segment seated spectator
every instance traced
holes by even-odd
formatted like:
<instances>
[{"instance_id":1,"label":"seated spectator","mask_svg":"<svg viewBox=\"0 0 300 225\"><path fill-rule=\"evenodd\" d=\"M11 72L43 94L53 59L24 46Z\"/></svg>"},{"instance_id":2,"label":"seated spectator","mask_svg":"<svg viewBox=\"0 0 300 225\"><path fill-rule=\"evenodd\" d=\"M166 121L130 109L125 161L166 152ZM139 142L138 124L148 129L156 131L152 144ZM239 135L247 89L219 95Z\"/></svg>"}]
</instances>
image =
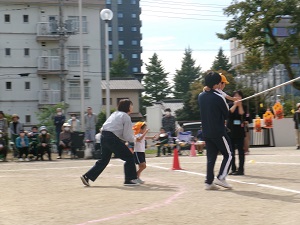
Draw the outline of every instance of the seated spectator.
<instances>
[{"instance_id":1,"label":"seated spectator","mask_svg":"<svg viewBox=\"0 0 300 225\"><path fill-rule=\"evenodd\" d=\"M162 152L163 150L163 154L164 156L166 152L165 151L165 144L167 144L169 140L169 137L168 132L167 134L165 130L163 127L160 129L160 133L156 136L155 136L154 140L159 141L156 143L157 147L157 153L156 157L160 157L161 149L163 146ZM168 145L167 149L168 147L168 153L170 156L171 152L171 149Z\"/></svg>"},{"instance_id":2,"label":"seated spectator","mask_svg":"<svg viewBox=\"0 0 300 225\"><path fill-rule=\"evenodd\" d=\"M39 137L38 127L36 126L32 126L31 130L32 131L27 134L27 135L29 139L29 149L30 147L29 154L35 155L33 156L37 157L38 153L38 135Z\"/></svg>"},{"instance_id":3,"label":"seated spectator","mask_svg":"<svg viewBox=\"0 0 300 225\"><path fill-rule=\"evenodd\" d=\"M29 161L28 156L29 144L29 140L27 136L26 137L25 132L24 130L20 130L19 136L16 139L16 148L18 149L19 155L19 161L24 161L23 156L24 154L25 156L25 161Z\"/></svg>"},{"instance_id":4,"label":"seated spectator","mask_svg":"<svg viewBox=\"0 0 300 225\"><path fill-rule=\"evenodd\" d=\"M2 158L0 158L0 161L8 161L6 160L7 154L7 144L5 136L6 135L2 132L0 132L0 154Z\"/></svg>"},{"instance_id":5,"label":"seated spectator","mask_svg":"<svg viewBox=\"0 0 300 225\"><path fill-rule=\"evenodd\" d=\"M58 148L59 156L58 155L57 159L61 159L62 155L63 149L70 148L71 148L71 134L70 125L68 123L64 123L62 127L62 131L59 136L59 150ZM73 152L77 150L72 148L72 153L75 155L76 152Z\"/></svg>"},{"instance_id":6,"label":"seated spectator","mask_svg":"<svg viewBox=\"0 0 300 225\"><path fill-rule=\"evenodd\" d=\"M38 154L36 158L36 160L38 160L40 156L42 161L44 160L43 156L45 152L47 152L49 161L51 161L51 148L50 150L51 137L47 130L46 126L41 126L40 129L40 133L38 137L39 142L38 147Z\"/></svg>"}]
</instances>

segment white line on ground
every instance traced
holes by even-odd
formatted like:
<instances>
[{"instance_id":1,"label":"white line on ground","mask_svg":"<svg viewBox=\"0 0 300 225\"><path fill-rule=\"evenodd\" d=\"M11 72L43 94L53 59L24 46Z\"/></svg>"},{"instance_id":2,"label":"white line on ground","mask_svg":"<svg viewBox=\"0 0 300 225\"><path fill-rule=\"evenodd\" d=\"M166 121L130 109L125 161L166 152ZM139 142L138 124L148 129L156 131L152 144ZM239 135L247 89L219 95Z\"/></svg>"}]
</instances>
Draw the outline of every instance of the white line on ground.
<instances>
[{"instance_id":1,"label":"white line on ground","mask_svg":"<svg viewBox=\"0 0 300 225\"><path fill-rule=\"evenodd\" d=\"M286 188L274 186L266 184L262 184L251 182L240 181L232 179L227 179L227 180L238 183L250 185L255 185L255 186L267 188L277 190L294 193L299 194L300 194L300 191L296 190L294 190ZM174 170L175 172L179 172L184 173L196 175L205 177L206 175L206 174L195 172L184 170ZM148 164L147 166L150 167L167 170L170 170L170 168L165 168L165 167Z\"/></svg>"}]
</instances>

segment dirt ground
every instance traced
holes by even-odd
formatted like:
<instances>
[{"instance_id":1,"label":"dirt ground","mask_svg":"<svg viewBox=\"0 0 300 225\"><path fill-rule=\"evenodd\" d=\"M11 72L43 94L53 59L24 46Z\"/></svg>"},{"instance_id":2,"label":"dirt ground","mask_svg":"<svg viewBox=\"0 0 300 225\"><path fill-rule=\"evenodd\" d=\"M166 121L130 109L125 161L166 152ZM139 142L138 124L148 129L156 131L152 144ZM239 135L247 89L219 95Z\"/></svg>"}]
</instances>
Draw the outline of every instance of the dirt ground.
<instances>
[{"instance_id":1,"label":"dirt ground","mask_svg":"<svg viewBox=\"0 0 300 225\"><path fill-rule=\"evenodd\" d=\"M172 170L173 162L173 157L156 157L152 155L147 157L147 167L141 178L147 182L143 185L135 187L123 187L123 162L118 159L112 159L109 165L96 181L91 183L91 187L83 187L79 176L86 172L95 162L95 160L72 160L68 159L39 162L0 162L0 225L78 225L91 224L126 225L153 224L158 225L205 224L223 225L231 224L242 225L246 224L257 225L285 224L292 225L300 224L300 151L292 147L273 148L252 148L250 154L246 156L245 171L245 176L228 176L228 182L233 185L233 190L205 191L204 187L206 156L193 157L185 156L179 156L180 167L184 170ZM216 170L220 167L221 156L219 156L216 166Z\"/></svg>"}]
</instances>

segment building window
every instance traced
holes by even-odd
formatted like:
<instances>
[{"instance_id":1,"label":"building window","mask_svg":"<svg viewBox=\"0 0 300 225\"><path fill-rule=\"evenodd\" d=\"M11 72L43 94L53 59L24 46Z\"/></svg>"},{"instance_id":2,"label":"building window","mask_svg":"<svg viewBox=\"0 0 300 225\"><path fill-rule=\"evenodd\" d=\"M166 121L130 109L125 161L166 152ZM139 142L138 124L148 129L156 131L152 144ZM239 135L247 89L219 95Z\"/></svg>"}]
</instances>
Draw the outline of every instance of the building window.
<instances>
[{"instance_id":1,"label":"building window","mask_svg":"<svg viewBox=\"0 0 300 225\"><path fill-rule=\"evenodd\" d=\"M23 21L24 23L28 23L29 21L29 15L23 15Z\"/></svg>"},{"instance_id":2,"label":"building window","mask_svg":"<svg viewBox=\"0 0 300 225\"><path fill-rule=\"evenodd\" d=\"M31 115L25 115L25 123L31 123Z\"/></svg>"},{"instance_id":3,"label":"building window","mask_svg":"<svg viewBox=\"0 0 300 225\"><path fill-rule=\"evenodd\" d=\"M69 53L68 62L69 66L79 66L80 64L80 50L78 49L69 49ZM88 49L83 49L83 63L84 65L88 65Z\"/></svg>"},{"instance_id":4,"label":"building window","mask_svg":"<svg viewBox=\"0 0 300 225\"><path fill-rule=\"evenodd\" d=\"M10 82L6 82L6 90L11 90L12 88L12 83Z\"/></svg>"},{"instance_id":5,"label":"building window","mask_svg":"<svg viewBox=\"0 0 300 225\"><path fill-rule=\"evenodd\" d=\"M118 29L118 31L124 31L124 30L123 26L119 26Z\"/></svg>"},{"instance_id":6,"label":"building window","mask_svg":"<svg viewBox=\"0 0 300 225\"><path fill-rule=\"evenodd\" d=\"M113 54L111 52L109 55L109 59L113 59Z\"/></svg>"},{"instance_id":7,"label":"building window","mask_svg":"<svg viewBox=\"0 0 300 225\"><path fill-rule=\"evenodd\" d=\"M133 67L132 70L132 72L138 72L138 68L137 67Z\"/></svg>"},{"instance_id":8,"label":"building window","mask_svg":"<svg viewBox=\"0 0 300 225\"><path fill-rule=\"evenodd\" d=\"M110 26L108 27L108 31L112 32L110 31L112 31L112 27Z\"/></svg>"},{"instance_id":9,"label":"building window","mask_svg":"<svg viewBox=\"0 0 300 225\"><path fill-rule=\"evenodd\" d=\"M6 23L10 23L10 15L9 14L5 14L4 17L5 24Z\"/></svg>"},{"instance_id":10,"label":"building window","mask_svg":"<svg viewBox=\"0 0 300 225\"><path fill-rule=\"evenodd\" d=\"M117 2L118 4L122 4L122 0L118 0Z\"/></svg>"},{"instance_id":11,"label":"building window","mask_svg":"<svg viewBox=\"0 0 300 225\"><path fill-rule=\"evenodd\" d=\"M80 95L81 92L80 87L80 82L78 81L70 81L69 84L69 98L72 99L80 99L81 96ZM90 89L88 85L90 84L86 81L84 83L84 97L85 99L90 98Z\"/></svg>"},{"instance_id":12,"label":"building window","mask_svg":"<svg viewBox=\"0 0 300 225\"><path fill-rule=\"evenodd\" d=\"M137 18L137 14L133 13L131 15L132 18Z\"/></svg>"},{"instance_id":13,"label":"building window","mask_svg":"<svg viewBox=\"0 0 300 225\"><path fill-rule=\"evenodd\" d=\"M5 48L5 54L6 56L10 56L11 54L11 49L9 48Z\"/></svg>"},{"instance_id":14,"label":"building window","mask_svg":"<svg viewBox=\"0 0 300 225\"><path fill-rule=\"evenodd\" d=\"M131 4L136 4L136 0L131 0Z\"/></svg>"},{"instance_id":15,"label":"building window","mask_svg":"<svg viewBox=\"0 0 300 225\"><path fill-rule=\"evenodd\" d=\"M124 45L124 41L123 40L119 40L118 43L120 45Z\"/></svg>"},{"instance_id":16,"label":"building window","mask_svg":"<svg viewBox=\"0 0 300 225\"><path fill-rule=\"evenodd\" d=\"M112 40L109 40L108 43L110 45L112 45Z\"/></svg>"},{"instance_id":17,"label":"building window","mask_svg":"<svg viewBox=\"0 0 300 225\"><path fill-rule=\"evenodd\" d=\"M106 4L111 4L111 0L106 0Z\"/></svg>"},{"instance_id":18,"label":"building window","mask_svg":"<svg viewBox=\"0 0 300 225\"><path fill-rule=\"evenodd\" d=\"M138 41L137 43L137 40L133 40L131 41L132 45L137 45Z\"/></svg>"},{"instance_id":19,"label":"building window","mask_svg":"<svg viewBox=\"0 0 300 225\"><path fill-rule=\"evenodd\" d=\"M118 18L123 18L123 13L119 12L118 14Z\"/></svg>"},{"instance_id":20,"label":"building window","mask_svg":"<svg viewBox=\"0 0 300 225\"><path fill-rule=\"evenodd\" d=\"M102 98L102 104L105 105L106 105L106 98ZM110 98L110 105L112 105L112 98Z\"/></svg>"},{"instance_id":21,"label":"building window","mask_svg":"<svg viewBox=\"0 0 300 225\"><path fill-rule=\"evenodd\" d=\"M30 55L30 51L29 48L24 48L24 56L29 56Z\"/></svg>"},{"instance_id":22,"label":"building window","mask_svg":"<svg viewBox=\"0 0 300 225\"><path fill-rule=\"evenodd\" d=\"M30 90L30 82L25 82L25 90Z\"/></svg>"},{"instance_id":23,"label":"building window","mask_svg":"<svg viewBox=\"0 0 300 225\"><path fill-rule=\"evenodd\" d=\"M68 20L73 21L71 22L72 26L71 25L72 29L70 28L71 30L69 31L74 31L79 32L79 16L68 16ZM86 16L82 16L82 31L83 33L87 33L88 32L87 23L87 18Z\"/></svg>"},{"instance_id":24,"label":"building window","mask_svg":"<svg viewBox=\"0 0 300 225\"><path fill-rule=\"evenodd\" d=\"M132 53L132 58L138 58L138 54L134 53L133 55Z\"/></svg>"},{"instance_id":25,"label":"building window","mask_svg":"<svg viewBox=\"0 0 300 225\"><path fill-rule=\"evenodd\" d=\"M137 31L137 27L136 26L132 26L134 27L131 27L131 31L136 32Z\"/></svg>"}]
</instances>

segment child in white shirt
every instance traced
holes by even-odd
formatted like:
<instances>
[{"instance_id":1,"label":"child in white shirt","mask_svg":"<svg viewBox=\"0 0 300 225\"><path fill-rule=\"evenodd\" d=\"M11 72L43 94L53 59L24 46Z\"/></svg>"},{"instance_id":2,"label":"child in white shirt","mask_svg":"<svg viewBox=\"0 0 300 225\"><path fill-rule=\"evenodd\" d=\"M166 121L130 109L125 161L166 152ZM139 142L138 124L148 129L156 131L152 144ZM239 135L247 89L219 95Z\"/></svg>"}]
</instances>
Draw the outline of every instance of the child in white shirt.
<instances>
[{"instance_id":1,"label":"child in white shirt","mask_svg":"<svg viewBox=\"0 0 300 225\"><path fill-rule=\"evenodd\" d=\"M137 181L141 184L145 183L144 182L144 181L140 179L141 172L146 168L145 149L145 140L148 139L153 139L153 137L146 137L147 132L148 134L149 129L147 129L147 124L146 126L145 122L137 122L133 127L135 139L134 144L134 154L135 162L138 166L139 167L137 173Z\"/></svg>"}]
</instances>

